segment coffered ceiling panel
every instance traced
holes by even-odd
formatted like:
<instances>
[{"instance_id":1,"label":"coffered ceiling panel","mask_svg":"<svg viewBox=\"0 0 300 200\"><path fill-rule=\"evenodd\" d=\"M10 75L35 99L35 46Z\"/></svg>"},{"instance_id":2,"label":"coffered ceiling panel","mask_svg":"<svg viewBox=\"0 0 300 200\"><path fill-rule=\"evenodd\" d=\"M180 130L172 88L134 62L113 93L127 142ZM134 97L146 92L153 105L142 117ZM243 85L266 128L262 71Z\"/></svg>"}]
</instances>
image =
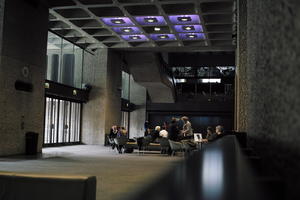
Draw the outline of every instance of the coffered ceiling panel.
<instances>
[{"instance_id":1,"label":"coffered ceiling panel","mask_svg":"<svg viewBox=\"0 0 300 200\"><path fill-rule=\"evenodd\" d=\"M235 0L48 0L48 4L50 9L49 20L49 29L58 34L68 38L73 42L88 48L102 48L104 47L128 50L133 49L156 49L169 48L189 50L190 49L194 50L198 48L208 50L222 47L233 50L235 49L235 33L233 28L235 24ZM87 44L83 45L86 40Z\"/></svg>"}]
</instances>

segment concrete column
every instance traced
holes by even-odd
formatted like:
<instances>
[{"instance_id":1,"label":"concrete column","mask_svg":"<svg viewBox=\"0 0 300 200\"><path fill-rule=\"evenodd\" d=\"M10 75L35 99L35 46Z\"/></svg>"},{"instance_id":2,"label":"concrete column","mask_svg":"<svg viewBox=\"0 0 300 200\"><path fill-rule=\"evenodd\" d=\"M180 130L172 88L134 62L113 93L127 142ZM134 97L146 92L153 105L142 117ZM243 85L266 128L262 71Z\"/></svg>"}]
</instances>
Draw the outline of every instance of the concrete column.
<instances>
[{"instance_id":1,"label":"concrete column","mask_svg":"<svg viewBox=\"0 0 300 200\"><path fill-rule=\"evenodd\" d=\"M237 64L236 69L235 92L236 93L235 104L235 129L238 131L247 131L247 112L248 96L247 69L247 0L237 0L238 16L238 22L237 39L236 62Z\"/></svg>"},{"instance_id":2,"label":"concrete column","mask_svg":"<svg viewBox=\"0 0 300 200\"><path fill-rule=\"evenodd\" d=\"M92 88L89 102L83 105L82 122L82 141L86 144L104 144L105 138L105 134L108 133L113 124L120 124L121 110L121 67L122 63L119 54L108 50L109 49L98 49L94 56L88 53L85 53L83 75L83 82L90 84Z\"/></svg>"},{"instance_id":3,"label":"concrete column","mask_svg":"<svg viewBox=\"0 0 300 200\"><path fill-rule=\"evenodd\" d=\"M130 113L130 131L129 129L130 134L130 138L136 137L140 137L144 136L144 125L146 118L146 98L147 93L146 88L142 86L135 82L132 76L130 78L130 101L136 105L136 109Z\"/></svg>"},{"instance_id":4,"label":"concrete column","mask_svg":"<svg viewBox=\"0 0 300 200\"><path fill-rule=\"evenodd\" d=\"M285 195L282 199L299 199L300 197L298 190L300 182L300 176L299 172L300 162L298 158L300 157L300 133L299 135L300 125L300 62L300 2L297 0L280 0L276 1L272 0L249 0L247 8L247 66L248 92L249 100L247 105L248 111L248 121L247 126L249 139L251 139L251 145L262 159L263 165L266 172L282 177L284 181Z\"/></svg>"},{"instance_id":5,"label":"concrete column","mask_svg":"<svg viewBox=\"0 0 300 200\"><path fill-rule=\"evenodd\" d=\"M43 136L44 114L44 84L46 64L47 37L48 25L48 9L39 3L34 5L28 3L29 1L10 0L5 2L4 13L3 11L4 1L0 0L0 84L0 155L21 154L25 152L25 133L31 131L39 133L39 139L38 150L41 151ZM32 92L26 92L15 90L15 82L18 80L34 85Z\"/></svg>"}]
</instances>

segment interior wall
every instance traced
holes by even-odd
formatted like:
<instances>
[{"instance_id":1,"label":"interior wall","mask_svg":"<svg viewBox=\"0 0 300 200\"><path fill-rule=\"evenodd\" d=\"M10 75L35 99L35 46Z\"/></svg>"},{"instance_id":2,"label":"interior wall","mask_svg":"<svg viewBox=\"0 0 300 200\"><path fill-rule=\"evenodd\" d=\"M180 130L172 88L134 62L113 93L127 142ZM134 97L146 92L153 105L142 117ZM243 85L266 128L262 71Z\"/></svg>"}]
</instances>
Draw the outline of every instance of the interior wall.
<instances>
[{"instance_id":1,"label":"interior wall","mask_svg":"<svg viewBox=\"0 0 300 200\"><path fill-rule=\"evenodd\" d=\"M32 131L39 134L38 151L41 151L43 138L44 112L44 85L46 66L47 35L48 9L40 5L34 7L23 1L13 0L5 1L5 10L3 14L3 0L0 3L0 45L2 50L0 52L0 105L0 155L8 155L25 153L25 132ZM15 90L15 82L17 80L32 84L33 88L32 92L19 91Z\"/></svg>"},{"instance_id":2,"label":"interior wall","mask_svg":"<svg viewBox=\"0 0 300 200\"><path fill-rule=\"evenodd\" d=\"M299 132L300 128L300 65L299 67L300 59L299 55L300 51L300 2L297 0L280 0L276 1L270 0L252 0L248 2L247 15L247 70L246 74L248 82L247 90L249 95L249 101L246 106L248 114L247 121L247 130L251 143L262 158L264 167L268 173L275 174L283 178L286 191L286 199L299 199L300 171L299 173L300 163L300 136Z\"/></svg>"}]
</instances>

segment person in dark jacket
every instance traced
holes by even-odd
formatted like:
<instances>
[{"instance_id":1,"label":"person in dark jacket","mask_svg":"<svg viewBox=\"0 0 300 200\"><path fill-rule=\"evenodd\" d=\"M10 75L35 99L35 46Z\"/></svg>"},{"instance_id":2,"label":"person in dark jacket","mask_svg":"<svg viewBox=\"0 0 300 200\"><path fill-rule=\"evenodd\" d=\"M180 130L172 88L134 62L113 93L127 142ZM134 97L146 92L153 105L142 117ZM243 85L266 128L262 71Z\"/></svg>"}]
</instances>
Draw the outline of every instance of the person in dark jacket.
<instances>
[{"instance_id":1,"label":"person in dark jacket","mask_svg":"<svg viewBox=\"0 0 300 200\"><path fill-rule=\"evenodd\" d=\"M177 121L176 118L172 118L171 122L171 126L170 124L168 134L168 139L175 141L178 141L179 130L177 125Z\"/></svg>"},{"instance_id":2,"label":"person in dark jacket","mask_svg":"<svg viewBox=\"0 0 300 200\"><path fill-rule=\"evenodd\" d=\"M155 131L153 131L150 133L151 137L151 142L153 142L159 137L159 133L161 129L161 127L160 126L156 126L154 130Z\"/></svg>"}]
</instances>

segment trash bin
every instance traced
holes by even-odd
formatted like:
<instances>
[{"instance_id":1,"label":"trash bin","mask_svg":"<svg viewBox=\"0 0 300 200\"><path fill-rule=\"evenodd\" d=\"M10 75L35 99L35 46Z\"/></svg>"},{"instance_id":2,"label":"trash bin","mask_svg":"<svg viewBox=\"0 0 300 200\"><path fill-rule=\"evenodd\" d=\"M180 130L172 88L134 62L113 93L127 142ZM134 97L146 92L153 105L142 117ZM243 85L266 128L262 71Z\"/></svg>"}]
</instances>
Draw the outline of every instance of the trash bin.
<instances>
[{"instance_id":1,"label":"trash bin","mask_svg":"<svg viewBox=\"0 0 300 200\"><path fill-rule=\"evenodd\" d=\"M38 133L32 132L27 132L26 135L26 155L36 155L37 153L38 136Z\"/></svg>"}]
</instances>

